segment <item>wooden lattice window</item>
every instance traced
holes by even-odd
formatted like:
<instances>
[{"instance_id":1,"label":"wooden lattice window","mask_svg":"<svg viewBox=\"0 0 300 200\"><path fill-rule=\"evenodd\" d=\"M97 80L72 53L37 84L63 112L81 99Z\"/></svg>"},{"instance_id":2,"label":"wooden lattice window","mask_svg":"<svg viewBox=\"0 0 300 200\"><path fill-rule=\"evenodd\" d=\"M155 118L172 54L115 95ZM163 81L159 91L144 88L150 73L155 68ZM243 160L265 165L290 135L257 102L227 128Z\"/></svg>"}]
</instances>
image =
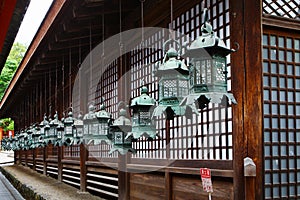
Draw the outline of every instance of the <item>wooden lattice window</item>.
<instances>
[{"instance_id":1,"label":"wooden lattice window","mask_svg":"<svg viewBox=\"0 0 300 200\"><path fill-rule=\"evenodd\" d=\"M300 195L300 105L300 37L296 35L292 36L291 33L277 32L264 30L263 39L263 61L264 115L264 143L265 199L277 199L288 198L299 199Z\"/></svg>"},{"instance_id":2,"label":"wooden lattice window","mask_svg":"<svg viewBox=\"0 0 300 200\"><path fill-rule=\"evenodd\" d=\"M223 160L228 160L232 159L232 112L230 107L225 108L211 103L208 108L201 111L199 116L194 115L192 120L188 120L185 116L175 118L170 125L170 144L167 146L165 121L164 118L157 119L156 126L160 136L158 139L150 142L142 138L137 141L134 146L137 150L137 155L133 156L136 158L149 158L162 159L166 158L175 159L200 159ZM148 85L150 93L154 98L158 98L157 80L151 75L154 68L154 62L161 61L162 55L161 49L141 51L137 49L131 52L131 93L134 98L139 95L140 80L143 78ZM199 36L202 19L201 5L199 4L191 8L174 19L173 28L181 34L176 34L176 39L182 44L186 42L190 42ZM229 28L229 0L218 1L206 1L206 5L208 5L210 14L210 18L217 35L224 40L229 47L230 26ZM162 46L162 43L168 39L169 33L162 31L146 39L146 44L150 46ZM229 80L229 89L231 85Z\"/></svg>"},{"instance_id":3,"label":"wooden lattice window","mask_svg":"<svg viewBox=\"0 0 300 200\"><path fill-rule=\"evenodd\" d=\"M288 18L293 19L300 19L300 2L297 0L263 0L263 14L276 16Z\"/></svg>"}]
</instances>

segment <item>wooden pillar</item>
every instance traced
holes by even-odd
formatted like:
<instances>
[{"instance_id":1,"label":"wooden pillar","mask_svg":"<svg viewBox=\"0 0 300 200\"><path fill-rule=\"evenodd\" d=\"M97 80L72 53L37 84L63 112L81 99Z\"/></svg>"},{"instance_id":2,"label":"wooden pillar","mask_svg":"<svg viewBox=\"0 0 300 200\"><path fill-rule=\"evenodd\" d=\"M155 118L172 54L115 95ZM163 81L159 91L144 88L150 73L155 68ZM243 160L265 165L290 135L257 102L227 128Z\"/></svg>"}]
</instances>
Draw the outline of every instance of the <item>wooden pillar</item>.
<instances>
[{"instance_id":1,"label":"wooden pillar","mask_svg":"<svg viewBox=\"0 0 300 200\"><path fill-rule=\"evenodd\" d=\"M58 158L57 162L58 170L58 180L61 181L62 181L62 170L63 166L62 164L63 150L62 151L63 147L58 146L58 154L57 158Z\"/></svg>"},{"instance_id":2,"label":"wooden pillar","mask_svg":"<svg viewBox=\"0 0 300 200\"><path fill-rule=\"evenodd\" d=\"M17 165L21 164L22 160L22 154L24 151L23 150L19 150L18 153L18 162L15 164L19 164Z\"/></svg>"},{"instance_id":3,"label":"wooden pillar","mask_svg":"<svg viewBox=\"0 0 300 200\"><path fill-rule=\"evenodd\" d=\"M169 169L165 169L165 199L168 200L172 200L172 177L170 172Z\"/></svg>"},{"instance_id":4,"label":"wooden pillar","mask_svg":"<svg viewBox=\"0 0 300 200\"><path fill-rule=\"evenodd\" d=\"M262 122L262 56L261 43L262 27L261 23L262 9L262 0L245 1L235 0L230 0L230 25L231 35L230 33L231 46L234 47L234 41L239 43L240 49L231 55L231 65L232 91L239 104L232 106L233 114L233 142L234 154L233 158L234 174L234 199L243 199L248 198L244 195L254 194L255 199L263 199L263 170L262 139L263 135L262 130L263 123ZM257 171L255 182L255 188L250 191L245 192L243 161L244 157L251 157L256 165Z\"/></svg>"},{"instance_id":5,"label":"wooden pillar","mask_svg":"<svg viewBox=\"0 0 300 200\"><path fill-rule=\"evenodd\" d=\"M43 148L43 174L46 175L47 175L47 146Z\"/></svg>"},{"instance_id":6,"label":"wooden pillar","mask_svg":"<svg viewBox=\"0 0 300 200\"><path fill-rule=\"evenodd\" d=\"M119 200L129 200L130 198L130 175L127 171L127 162L128 156L132 155L129 153L125 154L127 155L123 155L119 154L118 165L118 188Z\"/></svg>"},{"instance_id":7,"label":"wooden pillar","mask_svg":"<svg viewBox=\"0 0 300 200\"><path fill-rule=\"evenodd\" d=\"M36 170L36 148L30 151L32 152L33 165L32 169L35 170Z\"/></svg>"},{"instance_id":8,"label":"wooden pillar","mask_svg":"<svg viewBox=\"0 0 300 200\"><path fill-rule=\"evenodd\" d=\"M25 166L28 167L28 150L25 150Z\"/></svg>"},{"instance_id":9,"label":"wooden pillar","mask_svg":"<svg viewBox=\"0 0 300 200\"><path fill-rule=\"evenodd\" d=\"M88 152L87 148L84 144L80 144L80 191L82 192L86 192L87 186L87 171L86 162L88 159Z\"/></svg>"},{"instance_id":10,"label":"wooden pillar","mask_svg":"<svg viewBox=\"0 0 300 200\"><path fill-rule=\"evenodd\" d=\"M18 164L17 163L18 156L17 156L19 151L14 151L14 164Z\"/></svg>"},{"instance_id":11,"label":"wooden pillar","mask_svg":"<svg viewBox=\"0 0 300 200\"><path fill-rule=\"evenodd\" d=\"M172 194L171 179L171 175L168 169L165 169L165 199L167 200L171 200L172 198ZM165 121L166 140L166 157L169 162L170 156L170 121L171 120L167 119Z\"/></svg>"}]
</instances>

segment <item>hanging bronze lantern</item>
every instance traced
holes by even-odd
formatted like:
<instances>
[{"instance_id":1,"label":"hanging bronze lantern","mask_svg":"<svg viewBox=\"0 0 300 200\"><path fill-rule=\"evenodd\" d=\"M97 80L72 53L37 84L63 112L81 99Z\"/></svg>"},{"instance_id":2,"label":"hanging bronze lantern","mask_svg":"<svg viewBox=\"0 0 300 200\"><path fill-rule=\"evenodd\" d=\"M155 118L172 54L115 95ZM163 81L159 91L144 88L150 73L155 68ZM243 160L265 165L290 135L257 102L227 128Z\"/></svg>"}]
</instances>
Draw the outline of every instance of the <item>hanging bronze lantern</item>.
<instances>
[{"instance_id":1,"label":"hanging bronze lantern","mask_svg":"<svg viewBox=\"0 0 300 200\"><path fill-rule=\"evenodd\" d=\"M10 138L10 149L14 151L17 150L18 150L18 141L17 136L12 137L11 135Z\"/></svg>"},{"instance_id":2,"label":"hanging bronze lantern","mask_svg":"<svg viewBox=\"0 0 300 200\"><path fill-rule=\"evenodd\" d=\"M121 109L119 114L119 118L116 119L110 127L110 132L112 135L112 147L109 153L110 154L111 154L116 151L123 155L127 153L128 152L136 153L136 150L132 148L132 136L126 137L128 133L132 130L131 122L129 118L127 118L127 113L125 109Z\"/></svg>"},{"instance_id":3,"label":"hanging bronze lantern","mask_svg":"<svg viewBox=\"0 0 300 200\"><path fill-rule=\"evenodd\" d=\"M24 149L27 150L31 149L32 148L33 140L33 136L32 138L33 132L33 126L31 126L26 129L27 139L25 137L25 144Z\"/></svg>"},{"instance_id":4,"label":"hanging bronze lantern","mask_svg":"<svg viewBox=\"0 0 300 200\"><path fill-rule=\"evenodd\" d=\"M40 131L40 127L38 125L35 125L31 126L30 130L28 130L30 134L31 131L32 142L31 143L30 149L36 149L34 148L38 147L39 143Z\"/></svg>"},{"instance_id":5,"label":"hanging bronze lantern","mask_svg":"<svg viewBox=\"0 0 300 200\"><path fill-rule=\"evenodd\" d=\"M14 135L17 135L18 139L18 150L23 150L24 144L24 131L22 130L14 133L16 134Z\"/></svg>"},{"instance_id":6,"label":"hanging bronze lantern","mask_svg":"<svg viewBox=\"0 0 300 200\"><path fill-rule=\"evenodd\" d=\"M85 115L83 119L83 124L84 128L83 133L83 140L85 144L89 144L92 142L93 138L93 136L98 134L99 130L98 124L98 120L96 116L95 110L95 106L92 104L90 104L89 107L89 112L86 114Z\"/></svg>"},{"instance_id":7,"label":"hanging bronze lantern","mask_svg":"<svg viewBox=\"0 0 300 200\"><path fill-rule=\"evenodd\" d=\"M64 122L64 133L62 138L62 142L64 146L70 146L74 143L74 139L73 137L75 130L73 124L74 126L74 120L72 111L69 111L68 116L69 117L65 118L63 124Z\"/></svg>"},{"instance_id":8,"label":"hanging bronze lantern","mask_svg":"<svg viewBox=\"0 0 300 200\"><path fill-rule=\"evenodd\" d=\"M48 122L47 117L45 113L44 116L43 120L40 124L39 131L40 129L40 136L39 147L44 147L47 143L48 145L48 141L51 136L50 135L50 131L49 120Z\"/></svg>"},{"instance_id":9,"label":"hanging bronze lantern","mask_svg":"<svg viewBox=\"0 0 300 200\"><path fill-rule=\"evenodd\" d=\"M98 130L94 132L92 132L92 138L90 141L91 144L93 142L94 145L98 145L99 144L103 141L107 143L107 144L111 144L111 136L109 133L109 127L112 123L111 114L105 110L105 106L102 99L102 104L100 105L100 109L99 111L95 113L95 115L97 119Z\"/></svg>"},{"instance_id":10,"label":"hanging bronze lantern","mask_svg":"<svg viewBox=\"0 0 300 200\"><path fill-rule=\"evenodd\" d=\"M202 109L206 107L209 102L214 103L220 103L223 105L227 105L230 101L235 104L237 103L233 95L233 94L227 92L227 69L226 56L235 51L230 49L226 47L225 43L221 39L214 35L213 29L208 19L208 13L206 8L204 11L204 23L201 28L202 35L195 40L191 44L187 49L185 56L190 58L191 62L189 70L190 75L189 80L190 87L189 94L182 102L181 105L188 105L197 104L198 108Z\"/></svg>"},{"instance_id":11,"label":"hanging bronze lantern","mask_svg":"<svg viewBox=\"0 0 300 200\"><path fill-rule=\"evenodd\" d=\"M74 119L73 130L73 134L74 144L78 145L82 143L83 141L83 123L82 116L80 113L77 118Z\"/></svg>"},{"instance_id":12,"label":"hanging bronze lantern","mask_svg":"<svg viewBox=\"0 0 300 200\"><path fill-rule=\"evenodd\" d=\"M49 126L50 126L49 133L49 137L47 139L47 144L55 144L55 143L57 140L57 134L58 136L57 131L58 133L57 128L58 124L59 126L60 120L59 122L57 111L56 112L54 116L54 119L50 121Z\"/></svg>"},{"instance_id":13,"label":"hanging bronze lantern","mask_svg":"<svg viewBox=\"0 0 300 200\"><path fill-rule=\"evenodd\" d=\"M172 120L176 116L180 116L185 115L189 118L191 118L190 112L191 113L193 112L198 113L196 109L192 106L188 105L189 106L179 106L180 102L184 99L184 97L188 95L188 78L189 72L187 67L183 60L179 59L179 54L174 48L170 48L165 54L163 61L159 66L157 70L154 75L159 78L159 98L158 105L155 109L153 115L155 117L161 115L163 112L168 120ZM171 42L175 42L178 46L180 52L180 45L177 41L169 40L164 43L163 48L164 53L165 51L165 46Z\"/></svg>"},{"instance_id":14,"label":"hanging bronze lantern","mask_svg":"<svg viewBox=\"0 0 300 200\"><path fill-rule=\"evenodd\" d=\"M1 140L1 148L4 150L8 150L8 139L9 138L5 137Z\"/></svg>"},{"instance_id":15,"label":"hanging bronze lantern","mask_svg":"<svg viewBox=\"0 0 300 200\"><path fill-rule=\"evenodd\" d=\"M134 139L139 139L142 135L151 140L155 138L157 134L156 133L156 128L154 123L152 119L151 119L156 101L148 95L148 89L146 86L142 86L141 91L141 95L133 99L131 102L130 108L132 109L132 131L128 134L127 134L126 138L130 137L132 135Z\"/></svg>"},{"instance_id":16,"label":"hanging bronze lantern","mask_svg":"<svg viewBox=\"0 0 300 200\"><path fill-rule=\"evenodd\" d=\"M63 122L64 118L62 118L60 122L58 119L58 126L56 128L57 134L57 138L55 143L54 146L61 146L63 145L63 141L61 140L63 140L64 130L64 126Z\"/></svg>"}]
</instances>

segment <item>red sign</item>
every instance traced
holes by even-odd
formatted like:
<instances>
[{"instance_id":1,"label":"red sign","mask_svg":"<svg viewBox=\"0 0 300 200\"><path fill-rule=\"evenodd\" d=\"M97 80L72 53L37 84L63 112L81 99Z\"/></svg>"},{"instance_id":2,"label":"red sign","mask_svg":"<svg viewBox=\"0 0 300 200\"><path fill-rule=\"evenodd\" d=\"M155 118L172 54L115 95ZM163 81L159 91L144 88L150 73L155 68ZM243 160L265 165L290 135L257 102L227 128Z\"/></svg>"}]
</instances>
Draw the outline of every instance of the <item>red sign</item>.
<instances>
[{"instance_id":1,"label":"red sign","mask_svg":"<svg viewBox=\"0 0 300 200\"><path fill-rule=\"evenodd\" d=\"M207 192L212 193L213 191L212 183L211 178L211 173L210 169L206 168L202 168L201 167L200 172L203 188L203 190Z\"/></svg>"}]
</instances>

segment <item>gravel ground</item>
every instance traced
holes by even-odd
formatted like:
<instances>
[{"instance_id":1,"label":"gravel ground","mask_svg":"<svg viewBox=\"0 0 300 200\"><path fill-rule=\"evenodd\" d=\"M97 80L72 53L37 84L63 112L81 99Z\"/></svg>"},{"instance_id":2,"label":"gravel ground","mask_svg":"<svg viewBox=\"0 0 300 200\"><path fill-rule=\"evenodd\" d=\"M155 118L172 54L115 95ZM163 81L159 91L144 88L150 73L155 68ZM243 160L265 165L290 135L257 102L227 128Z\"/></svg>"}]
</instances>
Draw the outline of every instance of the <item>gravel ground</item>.
<instances>
[{"instance_id":1,"label":"gravel ground","mask_svg":"<svg viewBox=\"0 0 300 200\"><path fill-rule=\"evenodd\" d=\"M20 165L13 165L11 166L4 166L3 169L7 172L12 175L23 184L27 186L35 192L42 196L44 199L51 200L86 200L84 199L93 200L101 200L102 198L94 196L88 193L80 193L77 189L50 177L40 174L34 171L27 167Z\"/></svg>"}]
</instances>

